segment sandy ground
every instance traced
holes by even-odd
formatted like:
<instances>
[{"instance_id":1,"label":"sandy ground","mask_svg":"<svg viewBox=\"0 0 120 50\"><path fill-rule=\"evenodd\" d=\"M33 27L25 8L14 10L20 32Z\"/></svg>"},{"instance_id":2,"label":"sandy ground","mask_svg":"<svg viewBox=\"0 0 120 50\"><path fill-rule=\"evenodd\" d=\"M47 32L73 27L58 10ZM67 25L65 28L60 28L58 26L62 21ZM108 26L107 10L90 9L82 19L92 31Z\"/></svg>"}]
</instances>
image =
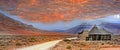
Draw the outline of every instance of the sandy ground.
<instances>
[{"instance_id":1,"label":"sandy ground","mask_svg":"<svg viewBox=\"0 0 120 50\"><path fill-rule=\"evenodd\" d=\"M120 50L120 48L102 48L99 50Z\"/></svg>"},{"instance_id":2,"label":"sandy ground","mask_svg":"<svg viewBox=\"0 0 120 50\"><path fill-rule=\"evenodd\" d=\"M21 48L13 49L16 50L47 50L52 47L54 46L61 41L63 40L54 40L56 41L52 41L40 44L28 47Z\"/></svg>"}]
</instances>

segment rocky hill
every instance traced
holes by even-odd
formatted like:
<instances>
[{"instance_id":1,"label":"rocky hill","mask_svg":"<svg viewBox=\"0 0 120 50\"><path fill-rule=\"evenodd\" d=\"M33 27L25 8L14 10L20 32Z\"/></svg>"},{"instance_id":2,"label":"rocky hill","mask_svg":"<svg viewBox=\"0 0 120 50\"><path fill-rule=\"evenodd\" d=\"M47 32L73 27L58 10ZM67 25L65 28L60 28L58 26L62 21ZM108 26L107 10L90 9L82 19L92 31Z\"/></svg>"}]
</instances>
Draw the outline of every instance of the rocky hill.
<instances>
[{"instance_id":1,"label":"rocky hill","mask_svg":"<svg viewBox=\"0 0 120 50\"><path fill-rule=\"evenodd\" d=\"M6 35L7 34L15 34L19 35L17 34L24 35L54 35L58 34L61 35L59 33L46 31L44 30L40 30L35 28L31 25L28 25L15 20L6 16L2 14L0 14L0 36L2 34ZM62 36L62 33L61 34Z\"/></svg>"},{"instance_id":2,"label":"rocky hill","mask_svg":"<svg viewBox=\"0 0 120 50\"><path fill-rule=\"evenodd\" d=\"M74 27L67 30L55 30L53 31L60 32L65 32L75 34L82 31L82 30L86 30L90 31L91 29L94 25L95 24L83 23L79 25ZM97 27L106 29L108 31L114 34L120 34L120 30L119 32L120 28L120 23L116 23L104 22L100 23L102 24L97 25Z\"/></svg>"},{"instance_id":3,"label":"rocky hill","mask_svg":"<svg viewBox=\"0 0 120 50\"><path fill-rule=\"evenodd\" d=\"M120 23L101 23L100 26L104 28L106 28L106 29L114 34L120 34L120 30L119 32L120 28Z\"/></svg>"},{"instance_id":4,"label":"rocky hill","mask_svg":"<svg viewBox=\"0 0 120 50\"><path fill-rule=\"evenodd\" d=\"M90 30L91 29L93 25L87 24L88 23L83 23L79 25L69 29L64 32L73 33L75 34L82 31L83 30Z\"/></svg>"},{"instance_id":5,"label":"rocky hill","mask_svg":"<svg viewBox=\"0 0 120 50\"><path fill-rule=\"evenodd\" d=\"M4 31L4 33L15 34L24 34L24 32L29 31L31 31L38 30L36 29L32 26L31 25L27 25L18 21L14 20L13 19L6 16L2 14L0 14L0 30L1 34L0 32L1 35ZM25 34L29 34L30 33L25 33ZM34 34L34 33L33 32L33 34Z\"/></svg>"}]
</instances>

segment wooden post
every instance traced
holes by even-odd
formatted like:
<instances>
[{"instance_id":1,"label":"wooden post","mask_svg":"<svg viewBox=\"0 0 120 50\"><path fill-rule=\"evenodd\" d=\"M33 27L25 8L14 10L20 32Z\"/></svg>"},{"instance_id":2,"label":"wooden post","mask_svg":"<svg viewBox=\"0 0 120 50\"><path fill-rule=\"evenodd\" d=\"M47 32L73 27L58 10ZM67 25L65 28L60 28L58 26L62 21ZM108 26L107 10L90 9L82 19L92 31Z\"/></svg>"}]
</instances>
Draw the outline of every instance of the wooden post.
<instances>
[{"instance_id":1,"label":"wooden post","mask_svg":"<svg viewBox=\"0 0 120 50\"><path fill-rule=\"evenodd\" d=\"M103 37L101 34L101 40L102 42L102 37Z\"/></svg>"},{"instance_id":2,"label":"wooden post","mask_svg":"<svg viewBox=\"0 0 120 50\"><path fill-rule=\"evenodd\" d=\"M105 39L105 34L103 39L104 41Z\"/></svg>"},{"instance_id":3,"label":"wooden post","mask_svg":"<svg viewBox=\"0 0 120 50\"><path fill-rule=\"evenodd\" d=\"M103 42L103 35L101 35L101 39Z\"/></svg>"},{"instance_id":4,"label":"wooden post","mask_svg":"<svg viewBox=\"0 0 120 50\"><path fill-rule=\"evenodd\" d=\"M107 40L109 40L109 35L107 35Z\"/></svg>"},{"instance_id":5,"label":"wooden post","mask_svg":"<svg viewBox=\"0 0 120 50\"><path fill-rule=\"evenodd\" d=\"M98 35L96 35L96 40L98 40Z\"/></svg>"},{"instance_id":6,"label":"wooden post","mask_svg":"<svg viewBox=\"0 0 120 50\"><path fill-rule=\"evenodd\" d=\"M105 40L107 40L107 35L105 35Z\"/></svg>"}]
</instances>

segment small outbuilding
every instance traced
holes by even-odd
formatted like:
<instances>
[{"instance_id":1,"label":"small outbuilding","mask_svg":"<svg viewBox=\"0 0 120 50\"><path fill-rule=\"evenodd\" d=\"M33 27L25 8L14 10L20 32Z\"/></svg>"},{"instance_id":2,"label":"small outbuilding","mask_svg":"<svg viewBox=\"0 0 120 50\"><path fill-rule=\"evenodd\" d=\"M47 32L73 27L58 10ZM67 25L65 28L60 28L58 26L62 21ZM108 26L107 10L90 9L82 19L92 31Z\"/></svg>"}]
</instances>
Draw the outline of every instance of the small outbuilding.
<instances>
[{"instance_id":1,"label":"small outbuilding","mask_svg":"<svg viewBox=\"0 0 120 50\"><path fill-rule=\"evenodd\" d=\"M84 30L78 33L78 38L81 40L86 40L86 37L88 37L88 32L90 31Z\"/></svg>"}]
</instances>

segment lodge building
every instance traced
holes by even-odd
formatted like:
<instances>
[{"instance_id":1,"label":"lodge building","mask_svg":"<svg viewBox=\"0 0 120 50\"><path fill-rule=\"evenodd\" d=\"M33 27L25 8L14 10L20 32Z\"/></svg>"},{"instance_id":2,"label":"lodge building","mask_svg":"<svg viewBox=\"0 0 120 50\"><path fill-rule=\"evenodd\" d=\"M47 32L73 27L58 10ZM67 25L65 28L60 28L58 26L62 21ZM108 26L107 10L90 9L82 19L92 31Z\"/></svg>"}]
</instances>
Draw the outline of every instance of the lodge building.
<instances>
[{"instance_id":1,"label":"lodge building","mask_svg":"<svg viewBox=\"0 0 120 50\"><path fill-rule=\"evenodd\" d=\"M96 25L89 31L87 31L83 30L82 32L78 33L78 37L83 40L90 41L110 41L112 37L112 33L108 31L103 28L101 29L96 26ZM80 38L81 37L83 38Z\"/></svg>"}]
</instances>

